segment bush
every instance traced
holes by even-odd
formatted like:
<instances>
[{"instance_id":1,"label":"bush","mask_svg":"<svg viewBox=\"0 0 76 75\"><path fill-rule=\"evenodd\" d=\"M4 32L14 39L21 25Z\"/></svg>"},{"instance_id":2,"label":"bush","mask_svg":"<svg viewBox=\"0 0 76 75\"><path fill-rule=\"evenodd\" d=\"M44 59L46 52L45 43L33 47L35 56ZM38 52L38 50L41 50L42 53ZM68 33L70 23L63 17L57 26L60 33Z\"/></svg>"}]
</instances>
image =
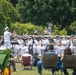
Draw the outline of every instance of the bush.
<instances>
[{"instance_id":1,"label":"bush","mask_svg":"<svg viewBox=\"0 0 76 75\"><path fill-rule=\"evenodd\" d=\"M59 35L67 35L67 32L65 28L63 30L59 31Z\"/></svg>"},{"instance_id":2,"label":"bush","mask_svg":"<svg viewBox=\"0 0 76 75\"><path fill-rule=\"evenodd\" d=\"M52 35L67 35L67 32L65 28L62 30L59 29L59 26L58 28L55 24L52 28L53 32L52 30Z\"/></svg>"},{"instance_id":3,"label":"bush","mask_svg":"<svg viewBox=\"0 0 76 75\"><path fill-rule=\"evenodd\" d=\"M20 35L26 34L29 35L33 35L34 34L35 26L38 30L38 34L43 34L42 30L43 32L43 27L42 26L38 26L34 25L31 23L22 24L17 22L11 25L11 31L16 30L17 34Z\"/></svg>"},{"instance_id":4,"label":"bush","mask_svg":"<svg viewBox=\"0 0 76 75\"><path fill-rule=\"evenodd\" d=\"M55 24L52 28L52 35L59 35L59 26L58 28Z\"/></svg>"},{"instance_id":5,"label":"bush","mask_svg":"<svg viewBox=\"0 0 76 75\"><path fill-rule=\"evenodd\" d=\"M72 23L71 24L69 28L69 32L70 34L74 34L75 36L76 32L76 21L75 21Z\"/></svg>"}]
</instances>

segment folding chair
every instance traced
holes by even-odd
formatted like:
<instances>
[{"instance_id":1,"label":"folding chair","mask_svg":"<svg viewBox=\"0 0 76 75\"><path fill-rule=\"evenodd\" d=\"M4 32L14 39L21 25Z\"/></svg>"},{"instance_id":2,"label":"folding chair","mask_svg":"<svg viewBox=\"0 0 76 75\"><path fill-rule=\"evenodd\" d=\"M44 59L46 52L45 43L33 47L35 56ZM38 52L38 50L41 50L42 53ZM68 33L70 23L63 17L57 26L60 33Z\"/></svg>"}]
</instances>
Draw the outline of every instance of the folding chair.
<instances>
[{"instance_id":1,"label":"folding chair","mask_svg":"<svg viewBox=\"0 0 76 75\"><path fill-rule=\"evenodd\" d=\"M59 75L59 69L61 68L58 68L58 55L56 54L46 54L44 53L43 66L45 69L55 69L55 71L58 71L58 75Z\"/></svg>"},{"instance_id":2,"label":"folding chair","mask_svg":"<svg viewBox=\"0 0 76 75\"><path fill-rule=\"evenodd\" d=\"M76 55L64 55L63 64L63 68L66 69L75 69L76 67Z\"/></svg>"},{"instance_id":3,"label":"folding chair","mask_svg":"<svg viewBox=\"0 0 76 75\"><path fill-rule=\"evenodd\" d=\"M64 55L63 64L63 68L76 68L76 55Z\"/></svg>"},{"instance_id":4,"label":"folding chair","mask_svg":"<svg viewBox=\"0 0 76 75\"><path fill-rule=\"evenodd\" d=\"M57 54L44 54L44 60L43 58L44 68L48 69L49 68L57 68L57 64L58 58Z\"/></svg>"},{"instance_id":5,"label":"folding chair","mask_svg":"<svg viewBox=\"0 0 76 75\"><path fill-rule=\"evenodd\" d=\"M24 67L26 66L30 66L30 70L31 68L30 57L31 56L22 56L22 64L24 68L25 69L29 69Z\"/></svg>"}]
</instances>

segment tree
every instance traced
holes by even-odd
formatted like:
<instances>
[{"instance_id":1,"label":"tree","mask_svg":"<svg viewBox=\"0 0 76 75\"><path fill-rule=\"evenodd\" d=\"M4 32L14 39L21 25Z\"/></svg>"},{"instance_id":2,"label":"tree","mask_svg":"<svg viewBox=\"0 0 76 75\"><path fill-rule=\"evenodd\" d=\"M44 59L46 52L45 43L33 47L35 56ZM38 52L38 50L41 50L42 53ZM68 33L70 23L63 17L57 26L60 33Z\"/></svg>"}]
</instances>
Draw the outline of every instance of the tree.
<instances>
[{"instance_id":1,"label":"tree","mask_svg":"<svg viewBox=\"0 0 76 75\"><path fill-rule=\"evenodd\" d=\"M47 3L46 2L48 1L44 0L19 0L17 7L18 8L21 15L21 20L20 18L21 22L25 23L28 22L32 22L32 23L40 25L40 24L44 24L51 19L47 18L49 17L49 14L47 14L48 10L47 12ZM46 14L46 15L45 16L45 14Z\"/></svg>"},{"instance_id":2,"label":"tree","mask_svg":"<svg viewBox=\"0 0 76 75\"><path fill-rule=\"evenodd\" d=\"M24 23L31 22L38 25L46 25L48 21L49 22L53 22L52 23L61 27L60 29L62 29L66 27L68 29L70 24L74 21L76 20L76 0L19 0L17 6L18 9L21 17L20 19L21 23Z\"/></svg>"},{"instance_id":3,"label":"tree","mask_svg":"<svg viewBox=\"0 0 76 75\"><path fill-rule=\"evenodd\" d=\"M16 5L18 2L18 0L10 0L10 2L14 5L12 6L16 7Z\"/></svg>"},{"instance_id":4,"label":"tree","mask_svg":"<svg viewBox=\"0 0 76 75\"><path fill-rule=\"evenodd\" d=\"M17 21L18 17L19 16L17 11L9 1L10 0L1 0L0 3L0 29L1 27L0 31L0 35L2 35L5 27L6 26L10 27L11 23L13 23Z\"/></svg>"}]
</instances>

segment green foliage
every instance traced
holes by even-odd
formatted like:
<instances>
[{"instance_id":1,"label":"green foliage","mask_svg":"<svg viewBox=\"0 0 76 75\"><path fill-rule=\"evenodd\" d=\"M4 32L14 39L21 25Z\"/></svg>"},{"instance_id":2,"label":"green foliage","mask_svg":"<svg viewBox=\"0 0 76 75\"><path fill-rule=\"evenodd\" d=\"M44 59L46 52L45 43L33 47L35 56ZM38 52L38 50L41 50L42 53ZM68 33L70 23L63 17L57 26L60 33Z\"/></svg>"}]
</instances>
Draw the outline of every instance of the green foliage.
<instances>
[{"instance_id":1,"label":"green foliage","mask_svg":"<svg viewBox=\"0 0 76 75\"><path fill-rule=\"evenodd\" d=\"M10 24L16 22L18 18L19 15L17 11L9 1L10 0L0 0L0 26L1 30L0 28L0 34L4 34L3 33L5 26L11 27L10 26Z\"/></svg>"},{"instance_id":2,"label":"green foliage","mask_svg":"<svg viewBox=\"0 0 76 75\"><path fill-rule=\"evenodd\" d=\"M48 22L54 23L53 24L58 26L59 25L59 27L57 27L57 28L53 30L52 34L55 35L59 34L61 35L65 33L66 34L67 34L67 31L69 32L68 33L71 34L76 34L76 30L75 32L74 28L70 28L70 29L69 28L70 24L75 21L76 21L76 0L13 0L15 1L11 0L0 0L0 29L1 27L0 31L0 35L2 35L4 31L4 29L7 25L10 29L11 28L11 30L15 30L10 26L13 24L11 23L15 24L15 22L21 21L19 22L23 24L16 23L18 27L15 28L19 29L17 31L18 34L23 34L23 32L25 33L26 31L26 34L33 34L34 32L35 27L36 25L38 30L38 34L43 34L42 29L43 31L45 24L46 26ZM66 32L66 30L63 28L67 28L67 30ZM32 28L27 27L29 26ZM26 25L27 23L29 25ZM34 23L35 26L33 26ZM41 24L43 26L40 26ZM59 31L60 29L61 31L61 32ZM13 6L14 4L14 8ZM26 24L24 24L25 22ZM37 26L38 24L39 26ZM29 23L30 22L32 23ZM61 30L62 29L64 30ZM68 30L68 28L69 30L69 31Z\"/></svg>"},{"instance_id":3,"label":"green foliage","mask_svg":"<svg viewBox=\"0 0 76 75\"><path fill-rule=\"evenodd\" d=\"M52 35L59 35L59 29L55 24L52 28L53 32L52 30Z\"/></svg>"},{"instance_id":4,"label":"green foliage","mask_svg":"<svg viewBox=\"0 0 76 75\"><path fill-rule=\"evenodd\" d=\"M67 35L67 32L65 28L63 30L59 31L59 35Z\"/></svg>"},{"instance_id":5,"label":"green foliage","mask_svg":"<svg viewBox=\"0 0 76 75\"><path fill-rule=\"evenodd\" d=\"M16 67L18 70L17 71L12 73L12 75L38 75L38 71L37 67L32 66L34 67L32 67L33 70L28 71L30 70L21 70L22 68L22 64L20 63L16 63ZM50 73L47 69L43 68L42 69L42 75L52 75L52 74L51 70ZM55 75L61 75L61 72L57 71L55 71ZM72 74L72 70L71 69L67 69L68 73L71 74Z\"/></svg>"},{"instance_id":6,"label":"green foliage","mask_svg":"<svg viewBox=\"0 0 76 75\"><path fill-rule=\"evenodd\" d=\"M72 23L71 24L69 28L69 34L73 34L76 35L76 21L75 21Z\"/></svg>"},{"instance_id":7,"label":"green foliage","mask_svg":"<svg viewBox=\"0 0 76 75\"><path fill-rule=\"evenodd\" d=\"M56 25L59 24L57 25L62 25L60 26L62 30L63 28L68 27L69 27L70 23L76 19L76 4L75 6L76 2L75 0L19 0L17 6L18 11L19 9L20 17L21 17L20 20L22 23L26 23L29 22L39 25L46 25L47 22L51 22Z\"/></svg>"},{"instance_id":8,"label":"green foliage","mask_svg":"<svg viewBox=\"0 0 76 75\"><path fill-rule=\"evenodd\" d=\"M59 29L59 26L58 28L55 24L52 28L53 32L52 30L52 35L67 35L67 32L65 28L62 30Z\"/></svg>"},{"instance_id":9,"label":"green foliage","mask_svg":"<svg viewBox=\"0 0 76 75\"><path fill-rule=\"evenodd\" d=\"M48 1L42 0L44 1L40 0L32 0L34 1L30 0L19 0L18 5L17 3L17 7L21 15L21 19L20 20L22 23L31 22L35 24L40 25L44 24L48 21L50 21L49 16L51 15L48 14L47 7L47 3L46 2Z\"/></svg>"},{"instance_id":10,"label":"green foliage","mask_svg":"<svg viewBox=\"0 0 76 75\"><path fill-rule=\"evenodd\" d=\"M16 30L17 34L20 35L26 34L29 35L33 35L34 34L35 26L38 30L38 34L42 34L43 28L42 26L36 26L31 23L22 24L17 22L17 23L12 24L11 27L12 30L10 31Z\"/></svg>"}]
</instances>

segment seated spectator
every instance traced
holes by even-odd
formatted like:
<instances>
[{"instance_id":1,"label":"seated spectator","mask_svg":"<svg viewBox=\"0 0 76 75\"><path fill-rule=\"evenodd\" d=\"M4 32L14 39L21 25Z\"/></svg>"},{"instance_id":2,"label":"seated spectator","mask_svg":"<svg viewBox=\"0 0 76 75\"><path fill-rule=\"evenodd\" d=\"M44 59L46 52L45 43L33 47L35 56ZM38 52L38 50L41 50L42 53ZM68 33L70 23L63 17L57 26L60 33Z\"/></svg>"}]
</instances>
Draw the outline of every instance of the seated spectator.
<instances>
[{"instance_id":1,"label":"seated spectator","mask_svg":"<svg viewBox=\"0 0 76 75\"><path fill-rule=\"evenodd\" d=\"M24 51L26 52L22 55L20 60L22 61L22 57L25 56L30 56L30 68L28 69L32 69L33 61L33 57L30 53L29 55L29 51L27 50ZM26 69L24 67L23 65L23 69Z\"/></svg>"},{"instance_id":2,"label":"seated spectator","mask_svg":"<svg viewBox=\"0 0 76 75\"><path fill-rule=\"evenodd\" d=\"M34 53L33 57L34 59L34 61L33 66L37 66L37 62L40 60L38 56L38 53Z\"/></svg>"},{"instance_id":3,"label":"seated spectator","mask_svg":"<svg viewBox=\"0 0 76 75\"><path fill-rule=\"evenodd\" d=\"M64 59L64 54L68 55L72 55L72 52L70 48L68 47L69 48L65 48L63 55L62 53L61 61L65 60ZM65 75L69 75L69 72L68 74L67 69L63 69L63 71ZM76 69L73 69L72 75L76 75Z\"/></svg>"},{"instance_id":4,"label":"seated spectator","mask_svg":"<svg viewBox=\"0 0 76 75\"><path fill-rule=\"evenodd\" d=\"M43 57L41 62L41 60L37 62L38 71L39 75L42 75L42 66L44 63L44 56L42 56ZM49 54L57 54L54 52L54 48L53 45L50 45L47 52L44 53ZM55 69L51 69L52 73L52 75L54 75ZM60 66L59 63L58 65ZM59 59L58 60L59 62ZM43 61L43 62L42 63L42 61Z\"/></svg>"}]
</instances>

